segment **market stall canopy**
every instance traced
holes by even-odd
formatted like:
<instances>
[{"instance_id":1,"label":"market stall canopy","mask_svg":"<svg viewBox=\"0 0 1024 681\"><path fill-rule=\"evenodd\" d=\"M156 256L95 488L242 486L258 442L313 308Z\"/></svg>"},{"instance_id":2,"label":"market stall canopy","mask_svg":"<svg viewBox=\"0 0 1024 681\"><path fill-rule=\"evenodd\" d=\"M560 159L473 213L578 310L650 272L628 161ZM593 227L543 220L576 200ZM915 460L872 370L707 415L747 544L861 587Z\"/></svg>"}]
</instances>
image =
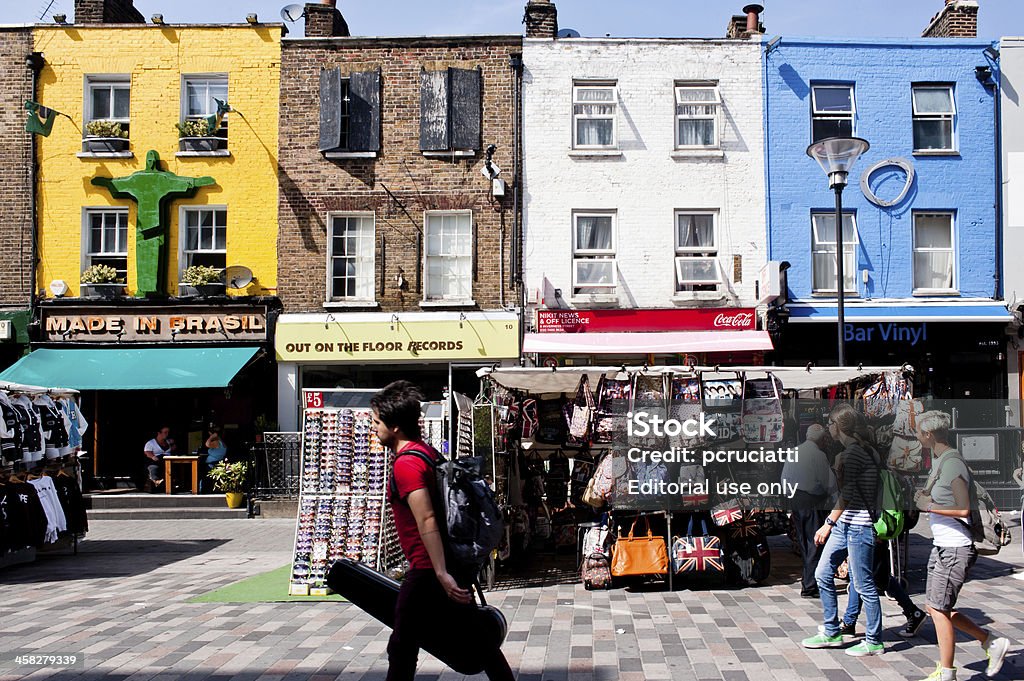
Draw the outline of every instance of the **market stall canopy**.
<instances>
[{"instance_id":1,"label":"market stall canopy","mask_svg":"<svg viewBox=\"0 0 1024 681\"><path fill-rule=\"evenodd\" d=\"M698 367L676 366L654 367L559 367L553 370L549 368L485 368L476 372L479 378L489 378L504 388L519 390L533 394L556 393L570 393L575 391L582 374L587 373L591 386L596 386L601 376L625 378L634 373L642 372L647 375L668 373L690 375L700 374L706 380L735 378L739 372L750 378L764 378L769 371L780 379L785 389L799 391L825 388L882 373L913 370L908 365L901 366L864 367L791 367L746 366L726 367Z\"/></svg>"},{"instance_id":2,"label":"market stall canopy","mask_svg":"<svg viewBox=\"0 0 1024 681\"><path fill-rule=\"evenodd\" d=\"M130 390L212 388L225 387L260 349L255 347L220 347L216 348L121 348L99 349L37 349L0 374L0 381L14 381L38 385L65 385L80 390Z\"/></svg>"},{"instance_id":3,"label":"market stall canopy","mask_svg":"<svg viewBox=\"0 0 1024 681\"><path fill-rule=\"evenodd\" d=\"M1005 305L990 302L984 303L975 302L955 303L926 303L909 305L853 304L847 302L844 306L845 322L852 323L896 322L905 323L962 321L1008 323L1014 318ZM788 307L790 311L790 322L796 323L817 322L834 322L837 316L837 306L833 303L791 303Z\"/></svg>"},{"instance_id":4,"label":"market stall canopy","mask_svg":"<svg viewBox=\"0 0 1024 681\"><path fill-rule=\"evenodd\" d=\"M616 355L641 354L676 354L706 352L735 352L772 350L773 346L767 331L748 330L747 331L632 332L572 333L529 333L524 336L523 353L554 354L612 354Z\"/></svg>"}]
</instances>

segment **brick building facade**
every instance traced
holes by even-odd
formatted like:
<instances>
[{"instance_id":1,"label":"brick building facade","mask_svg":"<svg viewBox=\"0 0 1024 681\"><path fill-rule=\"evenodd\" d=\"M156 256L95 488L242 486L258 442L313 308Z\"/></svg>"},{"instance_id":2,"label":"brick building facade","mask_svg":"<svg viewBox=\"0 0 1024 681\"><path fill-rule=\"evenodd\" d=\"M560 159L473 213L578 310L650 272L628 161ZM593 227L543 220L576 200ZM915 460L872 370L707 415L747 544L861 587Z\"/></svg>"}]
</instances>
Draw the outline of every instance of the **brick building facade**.
<instances>
[{"instance_id":1,"label":"brick building facade","mask_svg":"<svg viewBox=\"0 0 1024 681\"><path fill-rule=\"evenodd\" d=\"M285 429L294 426L300 389L341 386L376 389L401 376L421 384L428 400L440 400L447 390L469 392L478 382L471 372L451 378L450 366L516 359L519 353L519 316L508 309L520 302L513 253L518 221L514 188L518 65L522 46L521 36L382 38L349 37L347 24L334 7L307 5L306 37L283 41L279 168L279 292L285 311L277 323L276 345L279 374L279 423Z\"/></svg>"},{"instance_id":2,"label":"brick building facade","mask_svg":"<svg viewBox=\"0 0 1024 681\"><path fill-rule=\"evenodd\" d=\"M6 347L13 341L26 342L27 309L30 303L32 276L32 135L25 131L26 112L24 102L32 98L32 71L27 61L33 51L31 28L0 28L0 169L0 185L3 189L4 199L0 204L0 319L12 320L11 340L0 341ZM0 354L0 364L7 366L20 352L20 345Z\"/></svg>"},{"instance_id":3,"label":"brick building facade","mask_svg":"<svg viewBox=\"0 0 1024 681\"><path fill-rule=\"evenodd\" d=\"M503 170L502 177L511 177L513 148L514 74L508 60L522 48L520 36L448 38L341 38L284 40L282 62L280 176L279 293L288 312L310 312L338 306L403 312L444 305L443 301L424 301L423 232L430 211L470 211L472 215L472 298L453 301L457 307L482 310L499 308L516 300L514 291L509 288L514 210L511 184L503 197L494 197L491 182L481 174L487 145L496 145L493 161ZM449 69L480 70L482 113L479 142L474 149L447 153L420 150L421 73ZM355 73L379 73L379 150L367 152L321 152L316 142L316 122L321 100L321 74L337 67L343 80ZM327 291L329 216L336 213L372 214L375 226L373 296L351 301ZM406 285L397 285L399 274Z\"/></svg>"}]
</instances>

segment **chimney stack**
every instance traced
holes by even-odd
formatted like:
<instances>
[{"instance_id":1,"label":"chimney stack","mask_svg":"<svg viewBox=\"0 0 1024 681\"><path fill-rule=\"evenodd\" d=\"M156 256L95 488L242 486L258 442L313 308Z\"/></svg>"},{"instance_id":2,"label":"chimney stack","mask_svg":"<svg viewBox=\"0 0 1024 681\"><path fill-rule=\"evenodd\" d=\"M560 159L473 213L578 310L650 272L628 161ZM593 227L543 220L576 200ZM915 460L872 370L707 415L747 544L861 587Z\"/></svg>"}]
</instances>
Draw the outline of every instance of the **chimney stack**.
<instances>
[{"instance_id":1,"label":"chimney stack","mask_svg":"<svg viewBox=\"0 0 1024 681\"><path fill-rule=\"evenodd\" d=\"M350 35L348 26L340 11L336 9L336 0L322 0L322 3L306 3L305 8L305 36L322 38L327 37L346 37Z\"/></svg>"},{"instance_id":2,"label":"chimney stack","mask_svg":"<svg viewBox=\"0 0 1024 681\"><path fill-rule=\"evenodd\" d=\"M744 15L733 15L728 26L726 37L729 38L746 39L756 35L760 35L764 33L764 27L760 20L760 15L764 8L761 4L749 4L743 8Z\"/></svg>"},{"instance_id":3,"label":"chimney stack","mask_svg":"<svg viewBox=\"0 0 1024 681\"><path fill-rule=\"evenodd\" d=\"M921 37L934 38L977 38L977 22L979 7L977 0L945 0L945 5L933 18Z\"/></svg>"},{"instance_id":4,"label":"chimney stack","mask_svg":"<svg viewBox=\"0 0 1024 681\"><path fill-rule=\"evenodd\" d=\"M529 0L526 6L524 20L527 38L547 38L552 39L556 37L558 32L557 19L557 10L552 0Z\"/></svg>"},{"instance_id":5,"label":"chimney stack","mask_svg":"<svg viewBox=\"0 0 1024 681\"><path fill-rule=\"evenodd\" d=\"M74 19L76 24L106 24L145 23L145 18L133 5L133 0L74 0Z\"/></svg>"}]
</instances>

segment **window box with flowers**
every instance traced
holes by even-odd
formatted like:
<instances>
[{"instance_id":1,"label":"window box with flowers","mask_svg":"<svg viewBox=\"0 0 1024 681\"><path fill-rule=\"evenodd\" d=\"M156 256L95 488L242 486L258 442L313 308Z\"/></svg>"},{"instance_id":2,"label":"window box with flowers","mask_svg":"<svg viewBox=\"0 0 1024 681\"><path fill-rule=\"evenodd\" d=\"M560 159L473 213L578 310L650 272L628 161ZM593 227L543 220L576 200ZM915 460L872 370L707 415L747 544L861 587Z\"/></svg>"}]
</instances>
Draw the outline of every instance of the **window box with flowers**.
<instances>
[{"instance_id":1,"label":"window box with flowers","mask_svg":"<svg viewBox=\"0 0 1024 681\"><path fill-rule=\"evenodd\" d=\"M80 281L83 287L83 293L91 294L83 297L95 297L107 299L117 298L123 294L125 289L125 283L117 281L118 273L113 267L102 264L95 264L85 269L81 274Z\"/></svg>"},{"instance_id":2,"label":"window box with flowers","mask_svg":"<svg viewBox=\"0 0 1024 681\"><path fill-rule=\"evenodd\" d=\"M84 141L86 151L92 153L114 153L126 151L128 144L128 133L119 122L107 120L93 120L86 124L86 137Z\"/></svg>"},{"instance_id":3,"label":"window box with flowers","mask_svg":"<svg viewBox=\"0 0 1024 681\"><path fill-rule=\"evenodd\" d=\"M186 267L182 274L182 283L193 288L199 296L206 297L224 294L226 289L222 270L213 267L198 265Z\"/></svg>"},{"instance_id":4,"label":"window box with flowers","mask_svg":"<svg viewBox=\"0 0 1024 681\"><path fill-rule=\"evenodd\" d=\"M217 130L212 128L206 119L198 119L196 120L187 120L174 124L178 131L183 151L188 152L211 153L218 151L225 140L217 134Z\"/></svg>"}]
</instances>

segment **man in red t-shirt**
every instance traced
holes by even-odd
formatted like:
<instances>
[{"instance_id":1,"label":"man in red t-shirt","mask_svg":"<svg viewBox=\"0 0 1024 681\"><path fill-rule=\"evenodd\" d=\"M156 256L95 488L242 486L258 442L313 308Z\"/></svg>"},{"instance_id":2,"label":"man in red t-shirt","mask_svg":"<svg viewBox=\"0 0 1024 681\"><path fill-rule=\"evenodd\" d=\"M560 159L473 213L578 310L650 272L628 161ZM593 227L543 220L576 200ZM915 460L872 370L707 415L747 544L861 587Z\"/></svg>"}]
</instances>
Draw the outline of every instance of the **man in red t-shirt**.
<instances>
[{"instance_id":1,"label":"man in red t-shirt","mask_svg":"<svg viewBox=\"0 0 1024 681\"><path fill-rule=\"evenodd\" d=\"M433 503L436 481L434 468L415 454L402 455L413 449L426 454L436 461L440 454L421 440L419 425L423 396L417 387L407 381L397 381L388 385L371 399L374 427L380 443L396 452L393 474L398 492L398 498L389 498L401 547L411 566L398 593L393 631L388 644L389 667L387 681L411 681L414 677L421 641L432 632L449 632L473 601L470 592L460 586L448 571L443 540ZM485 672L491 681L514 681L513 673L499 648L485 666Z\"/></svg>"}]
</instances>

